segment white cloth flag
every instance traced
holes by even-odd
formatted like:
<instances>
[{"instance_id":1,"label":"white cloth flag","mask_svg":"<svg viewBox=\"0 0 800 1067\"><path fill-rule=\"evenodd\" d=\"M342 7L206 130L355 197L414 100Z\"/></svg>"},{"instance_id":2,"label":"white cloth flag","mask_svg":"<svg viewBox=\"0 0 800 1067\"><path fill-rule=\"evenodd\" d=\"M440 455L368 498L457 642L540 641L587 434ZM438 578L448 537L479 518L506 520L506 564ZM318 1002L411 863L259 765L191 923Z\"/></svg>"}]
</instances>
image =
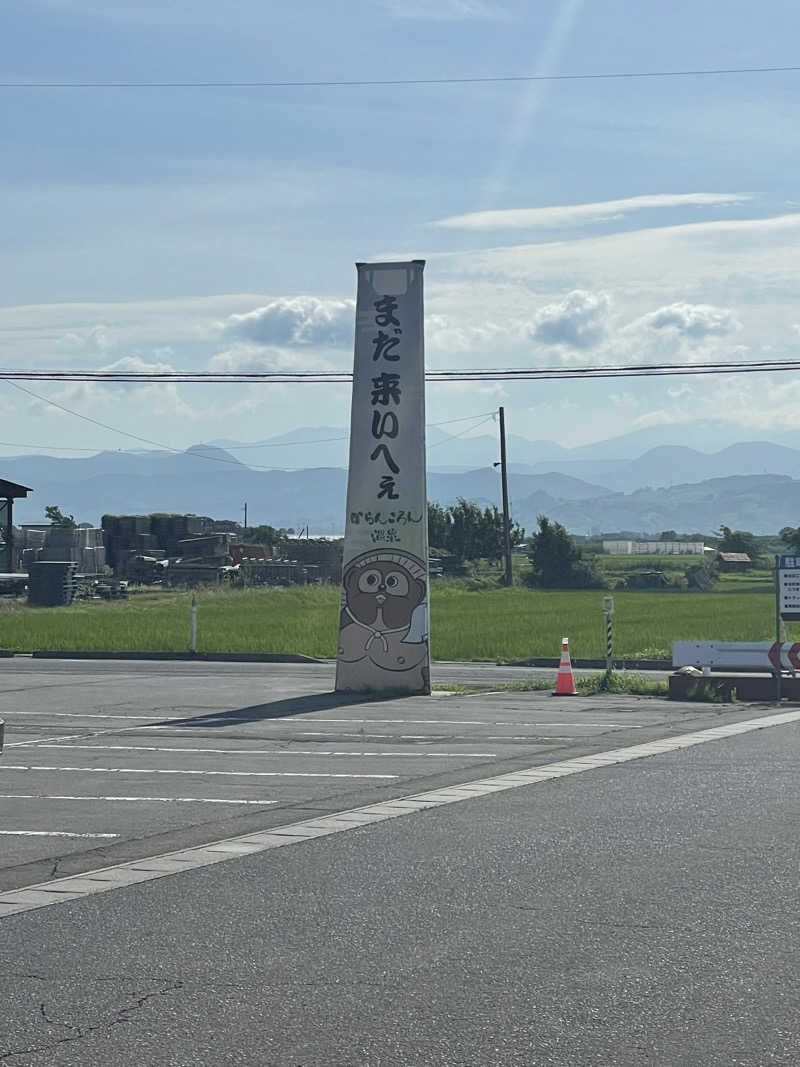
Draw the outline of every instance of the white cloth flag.
<instances>
[{"instance_id":1,"label":"white cloth flag","mask_svg":"<svg viewBox=\"0 0 800 1067\"><path fill-rule=\"evenodd\" d=\"M359 264L346 526L336 688L337 692L402 690L414 693L429 693L428 593L429 589L426 480L423 312L423 261Z\"/></svg>"}]
</instances>

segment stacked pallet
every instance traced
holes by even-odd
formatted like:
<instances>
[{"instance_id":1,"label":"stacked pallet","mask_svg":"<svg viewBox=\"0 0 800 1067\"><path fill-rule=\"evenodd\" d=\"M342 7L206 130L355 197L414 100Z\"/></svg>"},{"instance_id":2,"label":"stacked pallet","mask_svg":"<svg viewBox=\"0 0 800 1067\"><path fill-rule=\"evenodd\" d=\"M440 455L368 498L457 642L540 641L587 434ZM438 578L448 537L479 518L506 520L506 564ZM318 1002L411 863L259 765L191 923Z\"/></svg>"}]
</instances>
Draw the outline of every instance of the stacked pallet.
<instances>
[{"instance_id":1,"label":"stacked pallet","mask_svg":"<svg viewBox=\"0 0 800 1067\"><path fill-rule=\"evenodd\" d=\"M180 541L204 533L211 520L200 516L155 514L119 516L104 515L101 522L108 561L118 576L126 573L129 561L135 557L145 557L154 560L178 556Z\"/></svg>"},{"instance_id":2,"label":"stacked pallet","mask_svg":"<svg viewBox=\"0 0 800 1067\"><path fill-rule=\"evenodd\" d=\"M75 585L74 576L76 563L61 561L41 561L30 564L28 584L28 600L30 604L40 606L59 606L71 604L75 595Z\"/></svg>"},{"instance_id":3,"label":"stacked pallet","mask_svg":"<svg viewBox=\"0 0 800 1067\"><path fill-rule=\"evenodd\" d=\"M101 575L105 572L106 557L102 529L85 527L72 528L53 526L46 533L43 548L39 551L38 560L46 562L73 562L78 573L90 575Z\"/></svg>"}]
</instances>

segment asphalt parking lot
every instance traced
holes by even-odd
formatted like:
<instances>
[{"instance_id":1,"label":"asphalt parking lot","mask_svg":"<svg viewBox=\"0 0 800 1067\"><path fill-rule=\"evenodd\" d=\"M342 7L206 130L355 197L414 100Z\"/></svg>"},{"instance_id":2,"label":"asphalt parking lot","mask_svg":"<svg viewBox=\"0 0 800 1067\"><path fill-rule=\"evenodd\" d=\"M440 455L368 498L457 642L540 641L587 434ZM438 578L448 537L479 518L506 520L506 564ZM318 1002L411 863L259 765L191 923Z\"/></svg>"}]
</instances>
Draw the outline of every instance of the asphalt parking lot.
<instances>
[{"instance_id":1,"label":"asphalt parking lot","mask_svg":"<svg viewBox=\"0 0 800 1067\"><path fill-rule=\"evenodd\" d=\"M0 761L0 891L279 824L322 812L335 811L558 758L668 735L736 716L736 710L618 695L553 699L548 692L486 692L363 702L333 695L333 665L43 661L19 658L3 661L0 670L0 717L6 720L6 749ZM531 671L470 664L436 664L433 683L495 685L531 676Z\"/></svg>"}]
</instances>

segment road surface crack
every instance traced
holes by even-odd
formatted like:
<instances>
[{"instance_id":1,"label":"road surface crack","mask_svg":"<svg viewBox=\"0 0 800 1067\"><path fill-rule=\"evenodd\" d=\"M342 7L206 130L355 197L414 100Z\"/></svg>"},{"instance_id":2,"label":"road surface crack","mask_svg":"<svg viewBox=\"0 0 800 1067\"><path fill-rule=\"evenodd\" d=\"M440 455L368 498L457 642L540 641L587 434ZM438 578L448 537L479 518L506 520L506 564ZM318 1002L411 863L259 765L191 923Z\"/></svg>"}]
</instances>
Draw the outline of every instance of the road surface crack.
<instances>
[{"instance_id":1,"label":"road surface crack","mask_svg":"<svg viewBox=\"0 0 800 1067\"><path fill-rule=\"evenodd\" d=\"M0 1052L0 1062L8 1061L15 1057L50 1051L60 1045L84 1039L98 1031L110 1029L115 1026L127 1022L152 999L166 996L183 988L184 983L179 981L165 984L156 989L130 994L132 1003L120 1008L108 1019L104 1021L84 1024L77 1024L53 1019L48 1015L45 1001L40 1003L39 1012L41 1017L49 1026L66 1028L69 1032L63 1036L45 1044Z\"/></svg>"}]
</instances>

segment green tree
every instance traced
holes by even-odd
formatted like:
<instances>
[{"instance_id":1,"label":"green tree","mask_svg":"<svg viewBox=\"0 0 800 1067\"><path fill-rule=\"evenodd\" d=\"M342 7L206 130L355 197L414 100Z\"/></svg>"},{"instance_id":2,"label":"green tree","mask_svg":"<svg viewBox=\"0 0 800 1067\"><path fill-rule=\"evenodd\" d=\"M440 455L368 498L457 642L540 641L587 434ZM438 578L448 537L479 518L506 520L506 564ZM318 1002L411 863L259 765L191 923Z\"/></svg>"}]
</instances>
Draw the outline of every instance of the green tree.
<instances>
[{"instance_id":1,"label":"green tree","mask_svg":"<svg viewBox=\"0 0 800 1067\"><path fill-rule=\"evenodd\" d=\"M73 529L77 527L77 523L73 515L65 515L58 506L53 505L45 507L45 513L46 517L54 527Z\"/></svg>"},{"instance_id":2,"label":"green tree","mask_svg":"<svg viewBox=\"0 0 800 1067\"><path fill-rule=\"evenodd\" d=\"M483 509L476 503L459 498L457 504L444 508L436 503L428 503L428 522L429 542L433 547L441 549L462 560L484 559L501 560L504 550L503 517L497 506L488 506ZM525 531L512 520L510 533L512 547L523 542Z\"/></svg>"},{"instance_id":3,"label":"green tree","mask_svg":"<svg viewBox=\"0 0 800 1067\"><path fill-rule=\"evenodd\" d=\"M529 555L531 570L528 580L531 585L543 588L601 588L604 584L602 578L591 564L583 560L581 551L561 523L553 522L541 514L538 518L538 530L530 539Z\"/></svg>"},{"instance_id":4,"label":"green tree","mask_svg":"<svg viewBox=\"0 0 800 1067\"><path fill-rule=\"evenodd\" d=\"M276 529L269 525L261 525L253 527L247 527L243 529L242 539L245 543L252 544L261 544L272 547L285 540L287 533L290 532L283 529Z\"/></svg>"},{"instance_id":5,"label":"green tree","mask_svg":"<svg viewBox=\"0 0 800 1067\"><path fill-rule=\"evenodd\" d=\"M752 560L760 555L759 547L756 537L749 531L733 530L723 524L719 530L720 542L717 549L721 552L746 553Z\"/></svg>"},{"instance_id":6,"label":"green tree","mask_svg":"<svg viewBox=\"0 0 800 1067\"><path fill-rule=\"evenodd\" d=\"M781 540L786 546L794 552L800 552L800 527L794 528L788 526L781 529L779 536Z\"/></svg>"},{"instance_id":7,"label":"green tree","mask_svg":"<svg viewBox=\"0 0 800 1067\"><path fill-rule=\"evenodd\" d=\"M451 526L449 511L436 502L428 502L428 536L430 546L445 551L449 551Z\"/></svg>"}]
</instances>

